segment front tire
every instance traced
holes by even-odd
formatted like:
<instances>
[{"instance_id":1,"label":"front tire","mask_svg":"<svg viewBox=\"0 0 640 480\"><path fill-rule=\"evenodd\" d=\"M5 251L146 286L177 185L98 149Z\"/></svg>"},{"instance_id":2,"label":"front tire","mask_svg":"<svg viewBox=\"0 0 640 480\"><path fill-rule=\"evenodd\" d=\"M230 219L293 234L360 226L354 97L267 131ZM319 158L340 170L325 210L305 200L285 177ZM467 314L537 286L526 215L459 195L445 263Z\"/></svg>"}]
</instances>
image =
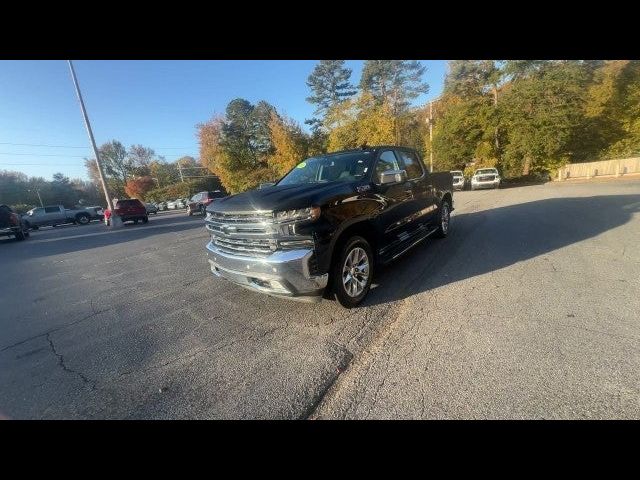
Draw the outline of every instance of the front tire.
<instances>
[{"instance_id":1,"label":"front tire","mask_svg":"<svg viewBox=\"0 0 640 480\"><path fill-rule=\"evenodd\" d=\"M373 256L371 247L369 243L365 238L358 236L353 236L344 244L339 257L339 261L334 264L332 273L333 281L333 290L335 297L342 306L346 308L353 308L360 304L364 299L368 293L371 285L373 274Z\"/></svg>"},{"instance_id":2,"label":"front tire","mask_svg":"<svg viewBox=\"0 0 640 480\"><path fill-rule=\"evenodd\" d=\"M88 215L82 214L80 216L79 214L76 218L77 223L81 225L86 225L90 223L90 218Z\"/></svg>"},{"instance_id":3,"label":"front tire","mask_svg":"<svg viewBox=\"0 0 640 480\"><path fill-rule=\"evenodd\" d=\"M17 241L21 241L25 240L26 236L24 231L21 227L21 229L15 233L15 237Z\"/></svg>"},{"instance_id":4,"label":"front tire","mask_svg":"<svg viewBox=\"0 0 640 480\"><path fill-rule=\"evenodd\" d=\"M143 225L144 224L148 223L148 216L146 216L142 218Z\"/></svg>"}]
</instances>

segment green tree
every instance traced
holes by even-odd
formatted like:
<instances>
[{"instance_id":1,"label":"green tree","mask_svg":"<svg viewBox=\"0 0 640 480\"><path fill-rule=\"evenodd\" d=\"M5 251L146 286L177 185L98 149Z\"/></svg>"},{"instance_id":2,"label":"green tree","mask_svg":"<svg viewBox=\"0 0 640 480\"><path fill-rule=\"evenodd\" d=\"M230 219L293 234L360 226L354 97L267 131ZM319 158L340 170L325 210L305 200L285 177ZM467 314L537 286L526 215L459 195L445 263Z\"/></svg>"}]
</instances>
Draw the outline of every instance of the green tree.
<instances>
[{"instance_id":1,"label":"green tree","mask_svg":"<svg viewBox=\"0 0 640 480\"><path fill-rule=\"evenodd\" d=\"M244 99L234 99L227 105L225 117L213 119L203 124L198 125L198 134L200 145L200 156L203 164L219 177L226 190L235 193L256 187L262 182L274 179L277 175L269 166L268 158L274 153L269 124L273 114L277 114L275 108L263 100L255 106Z\"/></svg>"},{"instance_id":2,"label":"green tree","mask_svg":"<svg viewBox=\"0 0 640 480\"><path fill-rule=\"evenodd\" d=\"M360 84L361 89L371 93L373 97L379 104L388 103L394 115L397 115L408 108L410 102L421 94L428 92L429 86L422 78L426 68L417 61L399 60L367 60L364 64Z\"/></svg>"},{"instance_id":3,"label":"green tree","mask_svg":"<svg viewBox=\"0 0 640 480\"><path fill-rule=\"evenodd\" d=\"M535 74L515 81L504 95L500 106L506 132L506 143L502 167L511 175L526 175L530 173L550 171L574 159L576 155L575 146L579 143L584 124L585 93L588 82L588 74L582 65L570 62L566 63L549 64Z\"/></svg>"},{"instance_id":4,"label":"green tree","mask_svg":"<svg viewBox=\"0 0 640 480\"><path fill-rule=\"evenodd\" d=\"M494 60L454 60L449 62L447 74L445 78L444 93L454 95L464 98L471 98L486 95L489 91L496 97L495 103L497 103L497 89L502 73Z\"/></svg>"},{"instance_id":5,"label":"green tree","mask_svg":"<svg viewBox=\"0 0 640 480\"><path fill-rule=\"evenodd\" d=\"M132 167L133 173L137 176L146 176L150 174L150 166L155 157L155 153L153 149L137 144L129 147L128 154L128 159Z\"/></svg>"}]
</instances>

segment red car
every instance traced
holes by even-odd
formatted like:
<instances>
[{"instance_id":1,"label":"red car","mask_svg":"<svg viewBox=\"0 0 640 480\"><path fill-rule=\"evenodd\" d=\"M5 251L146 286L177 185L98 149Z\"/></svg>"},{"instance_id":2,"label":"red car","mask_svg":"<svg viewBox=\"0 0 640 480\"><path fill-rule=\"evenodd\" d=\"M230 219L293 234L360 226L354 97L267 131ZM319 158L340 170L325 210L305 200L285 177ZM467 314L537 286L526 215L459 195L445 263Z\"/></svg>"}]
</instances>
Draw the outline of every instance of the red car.
<instances>
[{"instance_id":1,"label":"red car","mask_svg":"<svg viewBox=\"0 0 640 480\"><path fill-rule=\"evenodd\" d=\"M219 190L214 191L208 191L200 192L194 195L190 200L187 206L187 214L190 216L197 212L201 213L203 216L205 213L206 207L210 204L216 199L222 198L226 196L224 193Z\"/></svg>"},{"instance_id":2,"label":"red car","mask_svg":"<svg viewBox=\"0 0 640 480\"><path fill-rule=\"evenodd\" d=\"M120 217L122 222L133 221L136 225L140 220L144 223L148 223L148 214L145 206L139 199L122 199L117 201L112 214L109 210L105 211L105 221L109 226L111 217L114 215Z\"/></svg>"}]
</instances>

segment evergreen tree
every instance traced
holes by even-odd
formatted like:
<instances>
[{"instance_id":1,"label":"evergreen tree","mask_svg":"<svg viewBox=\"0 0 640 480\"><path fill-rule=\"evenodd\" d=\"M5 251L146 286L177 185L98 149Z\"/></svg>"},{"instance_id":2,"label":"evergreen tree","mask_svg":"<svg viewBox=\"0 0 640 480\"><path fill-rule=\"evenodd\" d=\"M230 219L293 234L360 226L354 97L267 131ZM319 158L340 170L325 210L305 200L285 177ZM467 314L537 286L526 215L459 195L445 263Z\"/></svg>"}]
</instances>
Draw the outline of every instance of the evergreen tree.
<instances>
[{"instance_id":1,"label":"evergreen tree","mask_svg":"<svg viewBox=\"0 0 640 480\"><path fill-rule=\"evenodd\" d=\"M314 68L313 72L309 76L306 82L312 93L306 100L316 106L314 114L320 117L305 121L311 126L314 131L323 127L323 120L329 110L356 93L354 86L350 82L352 70L344 66L345 60L321 60Z\"/></svg>"}]
</instances>

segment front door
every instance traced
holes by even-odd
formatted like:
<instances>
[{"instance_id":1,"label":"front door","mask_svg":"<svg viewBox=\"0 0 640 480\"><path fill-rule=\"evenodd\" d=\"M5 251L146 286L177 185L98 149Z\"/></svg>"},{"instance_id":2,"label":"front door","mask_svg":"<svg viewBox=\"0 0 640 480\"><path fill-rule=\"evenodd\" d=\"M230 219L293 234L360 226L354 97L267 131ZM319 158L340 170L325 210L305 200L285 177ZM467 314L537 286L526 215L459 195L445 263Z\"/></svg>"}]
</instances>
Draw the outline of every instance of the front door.
<instances>
[{"instance_id":1,"label":"front door","mask_svg":"<svg viewBox=\"0 0 640 480\"><path fill-rule=\"evenodd\" d=\"M398 170L403 168L394 150L389 149L380 152L374 170L373 178L376 193L384 202L385 206L377 219L379 229L382 233L382 252L392 249L410 239L412 231L415 226L414 220L420 208L414 189L413 181L408 180L403 183L397 183L385 185L380 184L380 173L389 170Z\"/></svg>"}]
</instances>

